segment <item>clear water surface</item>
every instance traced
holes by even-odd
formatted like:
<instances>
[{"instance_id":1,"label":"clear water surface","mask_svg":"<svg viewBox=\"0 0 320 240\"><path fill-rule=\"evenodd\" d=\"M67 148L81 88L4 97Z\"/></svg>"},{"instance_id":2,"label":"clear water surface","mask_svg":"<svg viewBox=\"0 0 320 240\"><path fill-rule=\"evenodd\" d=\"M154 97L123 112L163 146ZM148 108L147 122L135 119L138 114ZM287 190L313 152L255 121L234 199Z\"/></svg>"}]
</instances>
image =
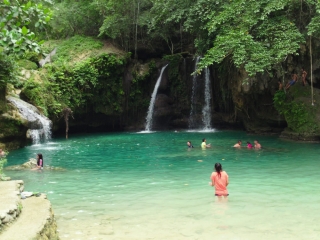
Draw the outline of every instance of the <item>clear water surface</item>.
<instances>
[{"instance_id":1,"label":"clear water surface","mask_svg":"<svg viewBox=\"0 0 320 240\"><path fill-rule=\"evenodd\" d=\"M320 231L320 194L318 190L320 183L319 171L320 167L319 144L291 142L268 136L251 136L242 132L228 131L217 131L204 133L190 132L156 132L148 134L130 133L122 133L70 136L70 140L62 139L53 139L47 143L30 146L11 152L8 157L8 165L21 164L40 152L44 155L44 163L49 165L63 167L66 171L5 171L11 178L25 180L25 191L38 191L46 193L53 206L57 221L61 239L221 239L235 240L294 239L319 239ZM207 184L215 162L221 162L230 179L228 202L217 202L214 196L214 189ZM235 149L231 147L239 139L252 142L257 137L263 146L262 150ZM200 150L201 138L206 138L208 143L212 143L212 149ZM196 148L188 150L185 143L190 139Z\"/></svg>"}]
</instances>

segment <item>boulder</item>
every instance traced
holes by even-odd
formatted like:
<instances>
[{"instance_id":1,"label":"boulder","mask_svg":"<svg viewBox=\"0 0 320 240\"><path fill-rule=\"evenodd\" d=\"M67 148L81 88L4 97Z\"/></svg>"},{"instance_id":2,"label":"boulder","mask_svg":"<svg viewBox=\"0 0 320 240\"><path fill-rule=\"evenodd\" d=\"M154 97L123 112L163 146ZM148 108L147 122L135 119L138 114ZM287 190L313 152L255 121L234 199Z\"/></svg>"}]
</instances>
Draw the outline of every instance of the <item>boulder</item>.
<instances>
[{"instance_id":1,"label":"boulder","mask_svg":"<svg viewBox=\"0 0 320 240\"><path fill-rule=\"evenodd\" d=\"M37 164L37 160L32 158L28 160L30 161L24 163L20 165L15 165L6 167L5 170L29 170L35 168L36 168ZM65 171L65 169L60 167L56 167L47 165L45 165L43 169L46 170L63 171Z\"/></svg>"}]
</instances>

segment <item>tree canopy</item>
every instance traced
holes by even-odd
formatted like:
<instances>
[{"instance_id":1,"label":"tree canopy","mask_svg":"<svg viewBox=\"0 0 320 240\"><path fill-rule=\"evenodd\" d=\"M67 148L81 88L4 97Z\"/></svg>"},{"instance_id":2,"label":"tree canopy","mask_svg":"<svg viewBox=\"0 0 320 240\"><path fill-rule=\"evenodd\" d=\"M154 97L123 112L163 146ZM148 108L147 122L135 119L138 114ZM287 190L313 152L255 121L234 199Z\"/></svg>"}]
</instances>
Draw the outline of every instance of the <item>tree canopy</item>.
<instances>
[{"instance_id":1,"label":"tree canopy","mask_svg":"<svg viewBox=\"0 0 320 240\"><path fill-rule=\"evenodd\" d=\"M0 11L1 15L0 20L0 45L2 48L2 52L9 54L15 54L19 55L27 51L31 51L40 52L39 41L36 36L35 31L44 31L47 24L51 18L51 10L44 5L52 3L48 0L40 1L28 1L28 2L20 0L11 1L9 0L3 0L0 4Z\"/></svg>"},{"instance_id":2,"label":"tree canopy","mask_svg":"<svg viewBox=\"0 0 320 240\"><path fill-rule=\"evenodd\" d=\"M224 1L214 0L98 0L94 1L56 0L52 6L49 0L26 1L20 0L13 1L3 0L0 4L0 9L2 17L0 23L1 45L7 53L17 53L29 50L39 51L35 33L46 31L52 38L70 37L77 34L87 35L111 39L126 51L134 52L134 58L138 47L154 48L162 45L163 54L171 54L186 51L203 56L199 65L199 70L215 63L220 63L226 59L239 68L242 67L251 75L268 70L285 60L287 56L297 54L301 44L305 43L309 35L317 36L320 32L320 3L316 0L228 0ZM45 27L49 22L49 27Z\"/></svg>"}]
</instances>

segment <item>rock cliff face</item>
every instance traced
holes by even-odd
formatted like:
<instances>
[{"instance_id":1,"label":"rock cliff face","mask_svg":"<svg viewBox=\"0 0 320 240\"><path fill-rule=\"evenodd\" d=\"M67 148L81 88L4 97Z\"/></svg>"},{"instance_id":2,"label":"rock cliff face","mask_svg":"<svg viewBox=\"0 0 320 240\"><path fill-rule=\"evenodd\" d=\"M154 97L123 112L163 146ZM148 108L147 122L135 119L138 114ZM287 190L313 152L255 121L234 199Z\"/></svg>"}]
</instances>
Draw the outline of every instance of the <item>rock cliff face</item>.
<instances>
[{"instance_id":1,"label":"rock cliff face","mask_svg":"<svg viewBox=\"0 0 320 240\"><path fill-rule=\"evenodd\" d=\"M122 89L115 89L121 94L123 101L118 112L112 112L110 108L93 105L83 107L78 109L74 109L74 119L69 119L70 135L79 131L91 132L96 130L113 131L129 130L136 131L143 130L147 113L150 97L161 69L165 64L170 63L163 75L156 99L153 118L153 130L201 128L202 124L202 109L204 105L204 86L205 78L204 73L194 75L197 57L186 53L167 56L162 59L129 60L119 78L123 80ZM278 80L285 84L290 80L292 73L301 74L301 68L309 66L307 46L301 46L301 51L299 57L288 57L284 63L268 73L258 74L254 77L249 77L243 68L236 69L230 61L226 61L221 64L210 67L211 97L211 119L213 128L236 128L245 130L251 133L264 134L280 134L288 125L288 119L275 109L273 98L279 87ZM0 108L0 142L6 142L6 148L15 148L26 144L26 129L36 128L38 122L24 119L19 116L19 111L11 104L4 104L5 107ZM320 61L316 60L313 64L313 70L314 87L320 86ZM65 126L63 119L58 116L49 116L53 119L55 132L64 132ZM306 79L310 86L310 73ZM297 131L289 127L288 132ZM301 80L296 84L301 86ZM0 96L3 102L4 97ZM4 95L2 90L0 94Z\"/></svg>"}]
</instances>

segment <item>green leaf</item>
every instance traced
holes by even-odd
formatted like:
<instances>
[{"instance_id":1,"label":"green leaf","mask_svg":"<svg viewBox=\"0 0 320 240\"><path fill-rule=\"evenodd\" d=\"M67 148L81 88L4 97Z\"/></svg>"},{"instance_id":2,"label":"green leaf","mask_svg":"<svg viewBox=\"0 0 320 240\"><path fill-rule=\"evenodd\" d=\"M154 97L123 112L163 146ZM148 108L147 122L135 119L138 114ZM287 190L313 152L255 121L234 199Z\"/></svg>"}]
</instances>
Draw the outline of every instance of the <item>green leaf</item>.
<instances>
[{"instance_id":1,"label":"green leaf","mask_svg":"<svg viewBox=\"0 0 320 240\"><path fill-rule=\"evenodd\" d=\"M28 30L24 25L21 30L23 35L27 35L28 34Z\"/></svg>"},{"instance_id":2,"label":"green leaf","mask_svg":"<svg viewBox=\"0 0 320 240\"><path fill-rule=\"evenodd\" d=\"M10 1L8 0L4 0L4 2L3 0L4 4L9 6L10 5Z\"/></svg>"}]
</instances>

